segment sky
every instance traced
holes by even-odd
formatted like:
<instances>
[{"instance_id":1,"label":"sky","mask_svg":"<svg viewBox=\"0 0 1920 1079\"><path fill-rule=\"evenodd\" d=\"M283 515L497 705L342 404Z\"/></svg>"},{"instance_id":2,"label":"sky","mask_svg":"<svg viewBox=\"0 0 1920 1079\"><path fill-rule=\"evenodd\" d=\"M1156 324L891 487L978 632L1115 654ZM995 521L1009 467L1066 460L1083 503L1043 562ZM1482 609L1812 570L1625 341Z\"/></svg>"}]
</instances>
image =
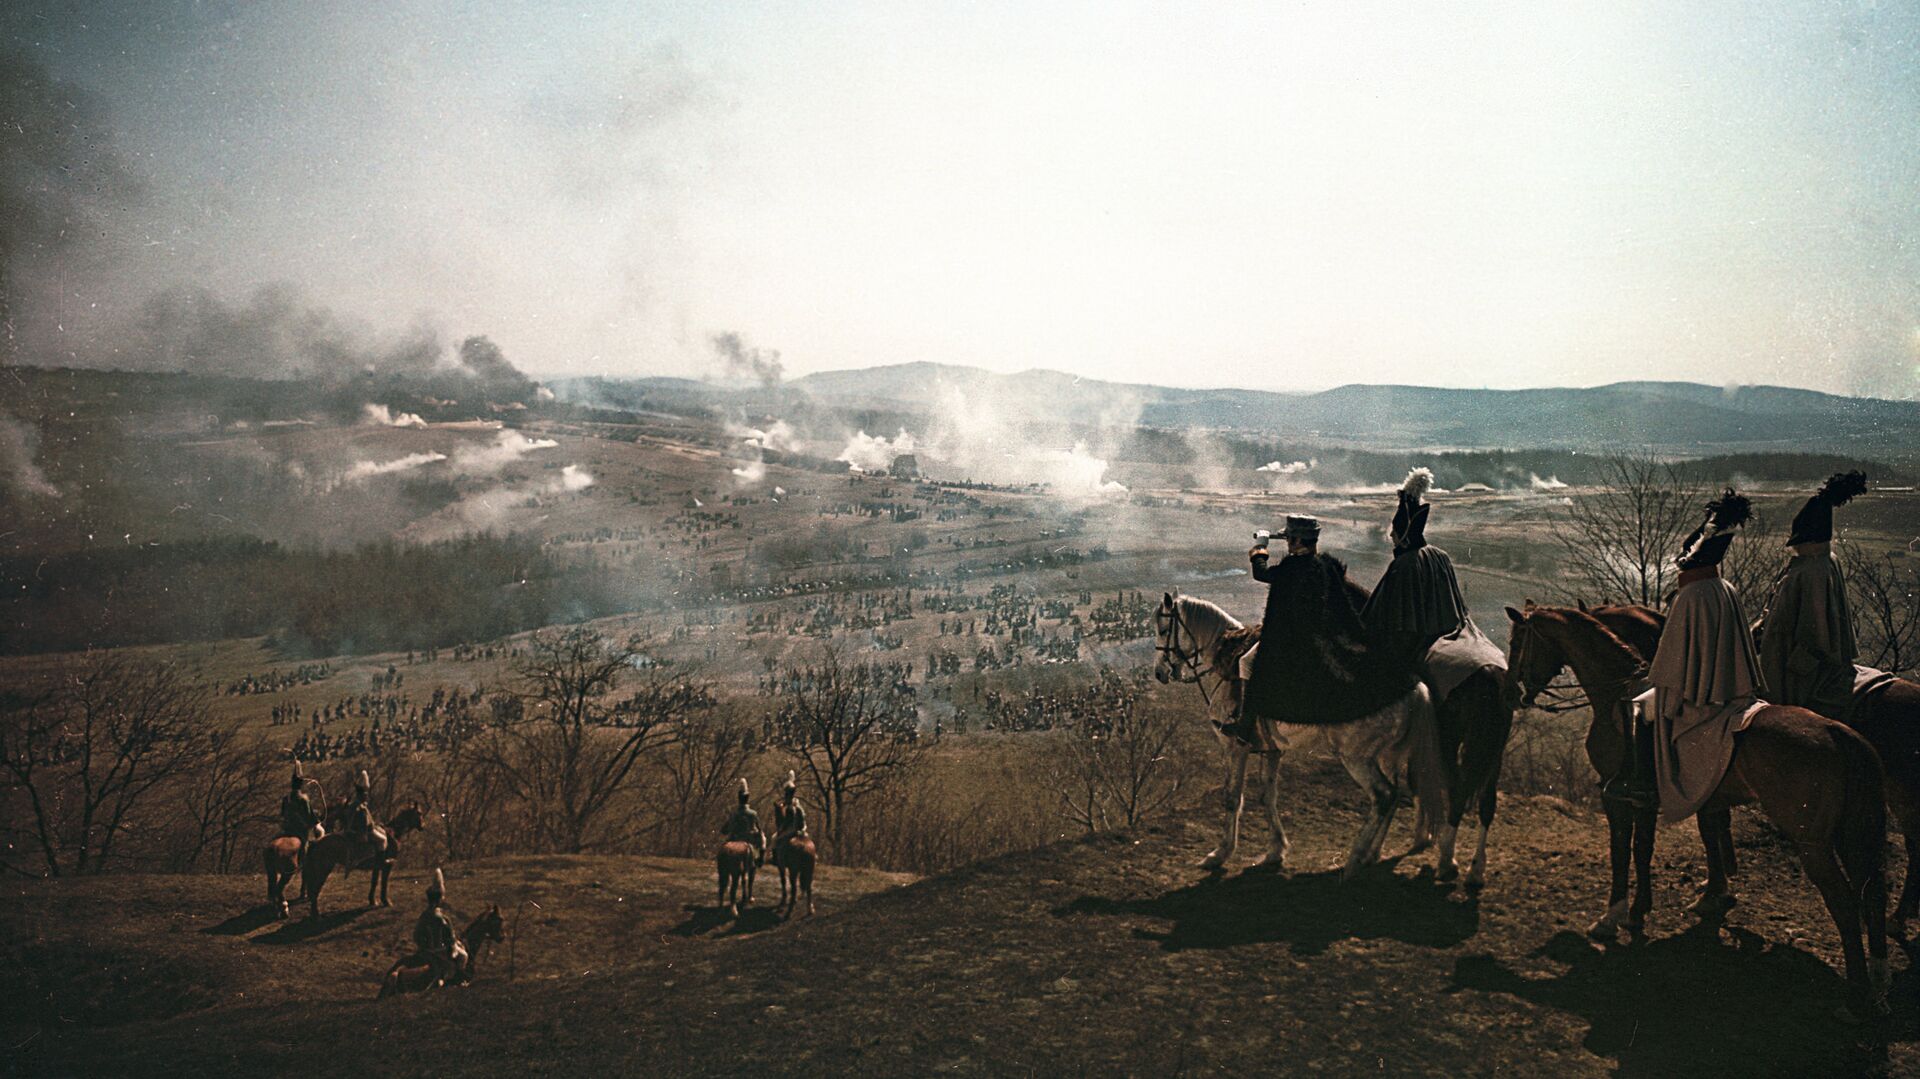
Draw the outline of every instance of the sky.
<instances>
[{"instance_id":1,"label":"sky","mask_svg":"<svg viewBox=\"0 0 1920 1079\"><path fill-rule=\"evenodd\" d=\"M714 370L717 333L778 352L788 374L924 360L1015 371L1039 366L1118 381L1307 390L1360 381L1500 388L1656 379L1779 384L1890 397L1920 396L1920 6L1893 3L1447 4L694 3L140 2L73 5L25 1L0 14L4 48L86 95L137 185L92 218L81 241L16 267L24 339L45 354L112 363L128 357L129 324L156 293L193 288L236 306L271 285L379 340L433 326L452 338L483 333L535 374L700 375Z\"/></svg>"}]
</instances>

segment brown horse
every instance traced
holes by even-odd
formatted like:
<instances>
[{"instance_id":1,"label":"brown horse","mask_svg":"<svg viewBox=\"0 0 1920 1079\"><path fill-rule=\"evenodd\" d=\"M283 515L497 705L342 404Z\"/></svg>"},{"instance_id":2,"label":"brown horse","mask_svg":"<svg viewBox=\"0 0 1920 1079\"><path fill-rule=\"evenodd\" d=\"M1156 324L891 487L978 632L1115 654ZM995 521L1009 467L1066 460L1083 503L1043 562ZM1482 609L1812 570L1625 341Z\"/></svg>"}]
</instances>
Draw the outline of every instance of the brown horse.
<instances>
[{"instance_id":1,"label":"brown horse","mask_svg":"<svg viewBox=\"0 0 1920 1079\"><path fill-rule=\"evenodd\" d=\"M494 904L471 922L457 938L456 965L454 972L444 984L448 986L471 984L476 974L478 958L483 945L489 946L504 941L504 921L498 905ZM384 979L378 995L380 999L399 994L424 991L433 986L433 967L417 954L401 959L391 968Z\"/></svg>"},{"instance_id":2,"label":"brown horse","mask_svg":"<svg viewBox=\"0 0 1920 1079\"><path fill-rule=\"evenodd\" d=\"M1706 808L1718 810L1757 802L1772 823L1792 840L1808 877L1818 888L1842 940L1851 1015L1883 1012L1886 971L1885 800L1879 759L1868 742L1850 728L1798 707L1769 705L1756 712L1736 739L1733 758ZM1617 706L1641 677L1642 656L1590 612L1571 608L1529 607L1525 612L1507 608L1513 627L1509 669L1525 701L1531 701L1562 665L1571 666L1594 708L1587 742L1590 757L1603 779L1611 778L1629 763L1632 750L1617 718ZM1609 910L1589 931L1598 937L1615 936L1623 916L1630 931L1640 929L1651 906L1650 868L1655 813L1614 803L1607 805L1614 875ZM1627 837L1632 837L1639 884L1631 909L1625 904Z\"/></svg>"},{"instance_id":3,"label":"brown horse","mask_svg":"<svg viewBox=\"0 0 1920 1079\"><path fill-rule=\"evenodd\" d=\"M414 802L399 813L380 830L376 830L372 843L363 843L344 831L332 832L308 845L302 869L302 876L311 916L318 917L317 900L320 891L333 869L367 868L370 873L367 906L374 906L377 891L379 905L388 906L386 886L399 849L399 839L409 833L421 830L424 824L424 809Z\"/></svg>"},{"instance_id":4,"label":"brown horse","mask_svg":"<svg viewBox=\"0 0 1920 1079\"><path fill-rule=\"evenodd\" d=\"M278 916L285 918L289 905L284 895L284 888L301 869L301 839L294 836L279 836L269 841L263 848L263 863L267 882L268 906L276 908Z\"/></svg>"},{"instance_id":5,"label":"brown horse","mask_svg":"<svg viewBox=\"0 0 1920 1079\"><path fill-rule=\"evenodd\" d=\"M794 835L777 844L774 853L774 861L779 870L781 886L781 901L775 910L782 910L790 915L803 890L806 896L809 916L815 913L812 886L817 859L817 849L813 839L803 835Z\"/></svg>"},{"instance_id":6,"label":"brown horse","mask_svg":"<svg viewBox=\"0 0 1920 1079\"><path fill-rule=\"evenodd\" d=\"M718 905L726 907L732 915L737 915L742 905L751 905L753 884L757 870L757 856L753 845L743 841L728 841L721 843L716 853L716 866L718 878Z\"/></svg>"}]
</instances>

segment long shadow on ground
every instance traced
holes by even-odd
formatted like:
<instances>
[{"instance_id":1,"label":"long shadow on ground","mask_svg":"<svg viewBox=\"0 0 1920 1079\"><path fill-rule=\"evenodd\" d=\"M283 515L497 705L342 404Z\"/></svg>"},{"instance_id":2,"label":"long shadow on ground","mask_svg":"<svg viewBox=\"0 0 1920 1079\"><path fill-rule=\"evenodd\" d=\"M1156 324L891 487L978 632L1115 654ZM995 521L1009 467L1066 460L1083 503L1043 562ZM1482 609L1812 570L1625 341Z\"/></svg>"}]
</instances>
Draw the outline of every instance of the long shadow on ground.
<instances>
[{"instance_id":1,"label":"long shadow on ground","mask_svg":"<svg viewBox=\"0 0 1920 1079\"><path fill-rule=\"evenodd\" d=\"M334 929L355 921L373 908L357 907L288 922L275 931L254 938L261 942L275 944L293 944L312 939Z\"/></svg>"},{"instance_id":2,"label":"long shadow on ground","mask_svg":"<svg viewBox=\"0 0 1920 1079\"><path fill-rule=\"evenodd\" d=\"M1852 1028L1832 1014L1844 997L1844 982L1821 958L1791 946L1772 944L1744 928L1703 922L1682 933L1640 945L1602 950L1571 931L1556 934L1535 955L1567 966L1557 977L1529 977L1484 954L1458 960L1447 992L1498 993L1581 1017L1590 1027L1581 1045L1591 1053L1617 1060L1622 1076L1666 1076L1678 1074L1885 1074L1888 1043L1915 1038L1913 1015L1901 1016L1901 997L1911 996L1912 986L1895 986L1894 1019Z\"/></svg>"},{"instance_id":3,"label":"long shadow on ground","mask_svg":"<svg viewBox=\"0 0 1920 1079\"><path fill-rule=\"evenodd\" d=\"M750 906L742 909L736 917L727 908L696 905L688 905L684 909L688 915L687 919L666 931L670 936L693 937L710 935L735 936L757 933L779 926L781 919L770 906Z\"/></svg>"},{"instance_id":4,"label":"long shadow on ground","mask_svg":"<svg viewBox=\"0 0 1920 1079\"><path fill-rule=\"evenodd\" d=\"M233 916L215 925L205 927L200 930L202 934L222 936L244 936L277 921L278 914L275 906L263 904Z\"/></svg>"},{"instance_id":5,"label":"long shadow on ground","mask_svg":"<svg viewBox=\"0 0 1920 1079\"><path fill-rule=\"evenodd\" d=\"M1167 931L1136 930L1138 937L1158 941L1165 950L1216 949L1263 943L1288 943L1298 955L1319 955L1338 940L1387 938L1423 947L1446 948L1471 938L1479 927L1478 900L1454 901L1435 887L1429 874L1407 879L1382 869L1343 884L1337 871L1294 875L1252 871L1229 877L1213 877L1151 898L1129 899L1083 896L1053 911L1057 915L1136 915L1171 921Z\"/></svg>"}]
</instances>

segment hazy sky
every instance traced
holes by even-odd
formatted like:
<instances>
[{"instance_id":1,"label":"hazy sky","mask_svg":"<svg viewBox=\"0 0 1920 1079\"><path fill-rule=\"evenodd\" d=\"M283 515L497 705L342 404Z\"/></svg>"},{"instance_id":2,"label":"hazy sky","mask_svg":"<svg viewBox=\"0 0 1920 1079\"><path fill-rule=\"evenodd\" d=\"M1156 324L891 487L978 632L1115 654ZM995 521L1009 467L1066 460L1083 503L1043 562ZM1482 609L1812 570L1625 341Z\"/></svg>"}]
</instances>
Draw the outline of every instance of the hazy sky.
<instances>
[{"instance_id":1,"label":"hazy sky","mask_svg":"<svg viewBox=\"0 0 1920 1079\"><path fill-rule=\"evenodd\" d=\"M6 43L99 99L118 148L147 178L143 201L102 228L113 257L74 272L60 305L64 332L86 339L158 287L198 284L239 301L264 282L294 282L313 302L393 334L423 320L456 335L485 332L534 373L696 374L711 367L711 335L727 330L782 353L790 373L924 359L1012 370L1040 366L1129 381L1293 389L1360 381L1506 387L1668 377L1912 396L1920 387L1920 6L1905 3L1435 4L734 4L170 3L11 6Z\"/></svg>"}]
</instances>

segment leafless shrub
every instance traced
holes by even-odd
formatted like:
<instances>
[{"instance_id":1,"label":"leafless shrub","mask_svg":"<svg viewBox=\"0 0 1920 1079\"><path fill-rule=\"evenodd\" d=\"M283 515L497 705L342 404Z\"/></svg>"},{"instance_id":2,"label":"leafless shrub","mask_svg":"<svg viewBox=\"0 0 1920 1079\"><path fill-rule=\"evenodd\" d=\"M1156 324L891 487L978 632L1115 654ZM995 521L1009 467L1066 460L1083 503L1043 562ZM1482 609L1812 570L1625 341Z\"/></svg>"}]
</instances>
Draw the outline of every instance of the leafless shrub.
<instances>
[{"instance_id":1,"label":"leafless shrub","mask_svg":"<svg viewBox=\"0 0 1920 1079\"><path fill-rule=\"evenodd\" d=\"M1611 456L1604 461L1598 491L1575 498L1566 511L1565 527L1555 533L1562 546L1562 561L1574 583L1569 590L1573 595L1601 601L1660 606L1677 573L1672 564L1683 540L1699 519L1708 489L1675 465L1648 454Z\"/></svg>"},{"instance_id":2,"label":"leafless shrub","mask_svg":"<svg viewBox=\"0 0 1920 1079\"><path fill-rule=\"evenodd\" d=\"M796 687L780 694L778 737L797 760L822 812L823 836L836 846L841 841L847 809L858 800L886 789L920 762L925 749L914 728L901 726L900 702L892 687L858 676L856 670L843 665L835 648L822 649L822 662L806 671Z\"/></svg>"},{"instance_id":3,"label":"leafless shrub","mask_svg":"<svg viewBox=\"0 0 1920 1079\"><path fill-rule=\"evenodd\" d=\"M1872 551L1850 542L1835 546L1846 579L1861 664L1904 675L1913 675L1920 666L1920 564L1895 551Z\"/></svg>"}]
</instances>

